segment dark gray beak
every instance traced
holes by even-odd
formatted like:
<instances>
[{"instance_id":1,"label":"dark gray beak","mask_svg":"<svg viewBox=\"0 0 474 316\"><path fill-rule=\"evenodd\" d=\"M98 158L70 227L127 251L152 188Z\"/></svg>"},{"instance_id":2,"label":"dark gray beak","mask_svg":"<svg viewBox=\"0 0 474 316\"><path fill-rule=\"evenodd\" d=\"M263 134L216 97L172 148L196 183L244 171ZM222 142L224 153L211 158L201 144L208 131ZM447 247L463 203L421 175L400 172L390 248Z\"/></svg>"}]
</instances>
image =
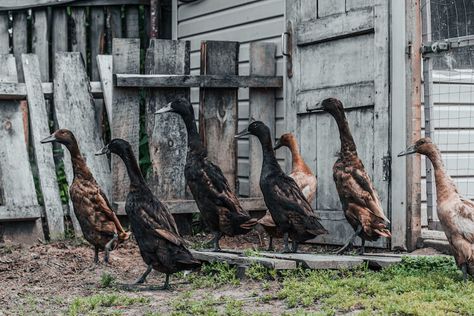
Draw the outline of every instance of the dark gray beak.
<instances>
[{"instance_id":1,"label":"dark gray beak","mask_svg":"<svg viewBox=\"0 0 474 316\"><path fill-rule=\"evenodd\" d=\"M400 152L398 155L398 157L404 156L416 153L416 150L415 145L413 145L409 147L404 151Z\"/></svg>"},{"instance_id":2,"label":"dark gray beak","mask_svg":"<svg viewBox=\"0 0 474 316\"><path fill-rule=\"evenodd\" d=\"M171 106L172 103L171 102L169 103L164 107L155 112L155 114L159 114L168 112L172 112L173 110Z\"/></svg>"},{"instance_id":3,"label":"dark gray beak","mask_svg":"<svg viewBox=\"0 0 474 316\"><path fill-rule=\"evenodd\" d=\"M282 145L280 139L278 139L278 141L277 139L275 143L274 150L280 149L278 148L282 147Z\"/></svg>"},{"instance_id":4,"label":"dark gray beak","mask_svg":"<svg viewBox=\"0 0 474 316\"><path fill-rule=\"evenodd\" d=\"M247 135L252 134L247 130L249 129L245 129L234 136L236 138L240 138Z\"/></svg>"},{"instance_id":5,"label":"dark gray beak","mask_svg":"<svg viewBox=\"0 0 474 316\"><path fill-rule=\"evenodd\" d=\"M45 143L49 143L57 141L57 140L54 135L55 134L51 135L41 140L40 143L45 144Z\"/></svg>"},{"instance_id":6,"label":"dark gray beak","mask_svg":"<svg viewBox=\"0 0 474 316\"><path fill-rule=\"evenodd\" d=\"M110 154L111 153L108 147L109 146L105 146L94 154L97 156L106 154Z\"/></svg>"}]
</instances>

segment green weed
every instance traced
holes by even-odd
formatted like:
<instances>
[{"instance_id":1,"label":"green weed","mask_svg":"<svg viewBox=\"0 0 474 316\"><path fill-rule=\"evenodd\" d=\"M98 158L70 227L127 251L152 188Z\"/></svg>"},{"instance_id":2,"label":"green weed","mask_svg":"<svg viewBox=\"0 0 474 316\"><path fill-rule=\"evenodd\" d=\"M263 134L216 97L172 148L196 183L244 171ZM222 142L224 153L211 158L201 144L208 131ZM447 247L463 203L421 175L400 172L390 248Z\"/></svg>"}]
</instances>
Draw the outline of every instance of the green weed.
<instances>
[{"instance_id":1,"label":"green weed","mask_svg":"<svg viewBox=\"0 0 474 316\"><path fill-rule=\"evenodd\" d=\"M108 273L102 273L100 280L100 287L102 288L106 288L112 286L115 282L116 280L114 276Z\"/></svg>"},{"instance_id":2,"label":"green weed","mask_svg":"<svg viewBox=\"0 0 474 316\"><path fill-rule=\"evenodd\" d=\"M188 279L192 284L194 288L200 288L209 287L216 288L225 285L236 285L241 284L239 280L236 276L236 268L231 266L225 262L216 262L212 263L204 264L201 268L200 273L194 273L187 275Z\"/></svg>"},{"instance_id":3,"label":"green weed","mask_svg":"<svg viewBox=\"0 0 474 316\"><path fill-rule=\"evenodd\" d=\"M86 315L90 315L94 314L99 315L112 314L104 310L104 308L111 307L128 306L140 304L145 304L149 302L149 298L137 297L135 298L117 294L98 294L91 296L87 297L75 298L69 307L68 314L69 316ZM116 315L121 312L116 310L111 313Z\"/></svg>"},{"instance_id":4,"label":"green weed","mask_svg":"<svg viewBox=\"0 0 474 316\"><path fill-rule=\"evenodd\" d=\"M247 277L253 280L258 281L262 281L270 279L275 279L276 277L276 270L267 268L261 264L257 263L253 263L246 269L245 273Z\"/></svg>"}]
</instances>

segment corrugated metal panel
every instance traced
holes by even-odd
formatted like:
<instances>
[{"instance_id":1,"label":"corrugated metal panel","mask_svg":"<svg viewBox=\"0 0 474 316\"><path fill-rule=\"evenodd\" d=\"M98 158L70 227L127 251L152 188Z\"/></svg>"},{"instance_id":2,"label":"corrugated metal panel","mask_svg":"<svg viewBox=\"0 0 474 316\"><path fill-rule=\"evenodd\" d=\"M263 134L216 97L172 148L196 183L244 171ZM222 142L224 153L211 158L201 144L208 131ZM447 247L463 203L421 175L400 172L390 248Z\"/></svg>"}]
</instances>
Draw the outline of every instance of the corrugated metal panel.
<instances>
[{"instance_id":1,"label":"corrugated metal panel","mask_svg":"<svg viewBox=\"0 0 474 316\"><path fill-rule=\"evenodd\" d=\"M258 1L246 0L203 0L190 4L181 4L178 8L178 24L177 29L178 39L191 40L191 73L199 75L200 59L199 52L201 40L222 40L237 41L241 42L239 56L239 74L244 75L249 75L249 43L263 41L277 43L277 75L283 75L283 59L281 53L281 47L280 36L284 29L284 0L262 0ZM248 160L249 144L248 139L240 139L238 143L238 172L240 195L249 196L249 186L248 181L249 169ZM238 124L239 130L247 126L249 112L248 89L239 89L239 120ZM278 90L276 101L276 136L284 132L284 105L282 92ZM199 89L191 89L191 101L197 105L199 101ZM281 149L277 154L282 161L284 153Z\"/></svg>"},{"instance_id":2,"label":"corrugated metal panel","mask_svg":"<svg viewBox=\"0 0 474 316\"><path fill-rule=\"evenodd\" d=\"M433 93L434 104L432 124L434 124L435 129L434 134L434 141L441 150L445 166L448 172L451 176L458 187L460 193L467 198L474 199L474 74L470 73L451 71L435 71L433 76L434 80ZM424 156L422 158L422 185L421 189L422 197L422 224L427 226L426 205L426 195L425 166L426 160ZM437 215L434 211L434 218L437 219ZM422 117L422 123L424 126L424 117Z\"/></svg>"}]
</instances>

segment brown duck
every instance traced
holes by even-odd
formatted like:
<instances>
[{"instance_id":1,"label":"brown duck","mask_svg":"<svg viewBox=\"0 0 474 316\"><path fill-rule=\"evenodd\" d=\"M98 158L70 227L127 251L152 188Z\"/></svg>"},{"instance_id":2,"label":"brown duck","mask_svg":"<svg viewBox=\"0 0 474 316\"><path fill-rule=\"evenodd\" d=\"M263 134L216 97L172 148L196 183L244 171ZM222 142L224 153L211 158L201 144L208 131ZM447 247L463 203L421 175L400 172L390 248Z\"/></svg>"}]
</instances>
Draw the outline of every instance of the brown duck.
<instances>
[{"instance_id":1,"label":"brown duck","mask_svg":"<svg viewBox=\"0 0 474 316\"><path fill-rule=\"evenodd\" d=\"M289 176L294 179L297 184L310 204L314 199L316 195L317 185L317 179L309 167L304 161L299 151L298 145L295 136L291 133L285 133L276 142L274 149L276 150L284 146L288 147L290 149L292 156L292 170ZM269 211L267 211L264 217L263 217L258 221L263 227L269 236L270 237L268 249L269 251L273 251L273 238L282 238L283 234L277 227Z\"/></svg>"},{"instance_id":2,"label":"brown duck","mask_svg":"<svg viewBox=\"0 0 474 316\"><path fill-rule=\"evenodd\" d=\"M462 269L464 281L467 281L467 274L474 275L474 202L464 198L459 194L457 188L452 179L447 173L444 166L439 149L429 138L421 138L413 145L409 147L397 156L403 156L411 154L418 153L426 156L432 163L434 170L436 184L437 202L437 212L441 224L453 251L456 263Z\"/></svg>"},{"instance_id":3,"label":"brown duck","mask_svg":"<svg viewBox=\"0 0 474 316\"><path fill-rule=\"evenodd\" d=\"M57 142L63 145L69 150L71 158L74 176L72 183L69 189L70 197L74 207L74 211L82 230L85 239L95 247L94 263L98 263L98 254L99 250L105 250L104 261L109 263L109 252L122 242L129 238L129 233L125 232L111 206L106 196L97 183L87 165L79 149L77 141L72 132L66 129L59 129L51 135L40 142L43 143Z\"/></svg>"},{"instance_id":4,"label":"brown duck","mask_svg":"<svg viewBox=\"0 0 474 316\"><path fill-rule=\"evenodd\" d=\"M374 241L381 237L391 237L391 233L387 227L388 220L384 213L377 193L367 173L361 160L359 159L355 143L349 128L342 103L333 97L322 101L322 109L330 114L335 119L339 129L341 149L338 158L333 167L333 176L343 209L346 218L356 232L354 234L342 248L336 252L341 255L347 248L352 246L354 240L358 235L362 241L362 246L358 252L362 254L365 250L365 240Z\"/></svg>"}]
</instances>

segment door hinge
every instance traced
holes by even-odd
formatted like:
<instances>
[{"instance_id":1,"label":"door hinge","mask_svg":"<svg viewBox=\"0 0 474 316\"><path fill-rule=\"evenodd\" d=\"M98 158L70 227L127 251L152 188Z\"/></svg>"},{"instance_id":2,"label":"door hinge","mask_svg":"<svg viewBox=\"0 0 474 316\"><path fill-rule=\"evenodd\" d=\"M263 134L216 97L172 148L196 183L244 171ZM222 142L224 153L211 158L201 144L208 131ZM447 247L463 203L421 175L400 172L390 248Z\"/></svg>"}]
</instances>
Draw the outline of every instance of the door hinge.
<instances>
[{"instance_id":1,"label":"door hinge","mask_svg":"<svg viewBox=\"0 0 474 316\"><path fill-rule=\"evenodd\" d=\"M391 156L387 155L382 158L383 164L383 181L390 181L391 179Z\"/></svg>"},{"instance_id":2,"label":"door hinge","mask_svg":"<svg viewBox=\"0 0 474 316\"><path fill-rule=\"evenodd\" d=\"M281 38L282 44L281 42L282 55L285 56L286 60L286 64L287 76L288 78L292 78L293 74L293 69L292 52L293 48L292 41L292 25L290 21L288 21L287 25L287 29L283 34L282 32Z\"/></svg>"}]
</instances>

